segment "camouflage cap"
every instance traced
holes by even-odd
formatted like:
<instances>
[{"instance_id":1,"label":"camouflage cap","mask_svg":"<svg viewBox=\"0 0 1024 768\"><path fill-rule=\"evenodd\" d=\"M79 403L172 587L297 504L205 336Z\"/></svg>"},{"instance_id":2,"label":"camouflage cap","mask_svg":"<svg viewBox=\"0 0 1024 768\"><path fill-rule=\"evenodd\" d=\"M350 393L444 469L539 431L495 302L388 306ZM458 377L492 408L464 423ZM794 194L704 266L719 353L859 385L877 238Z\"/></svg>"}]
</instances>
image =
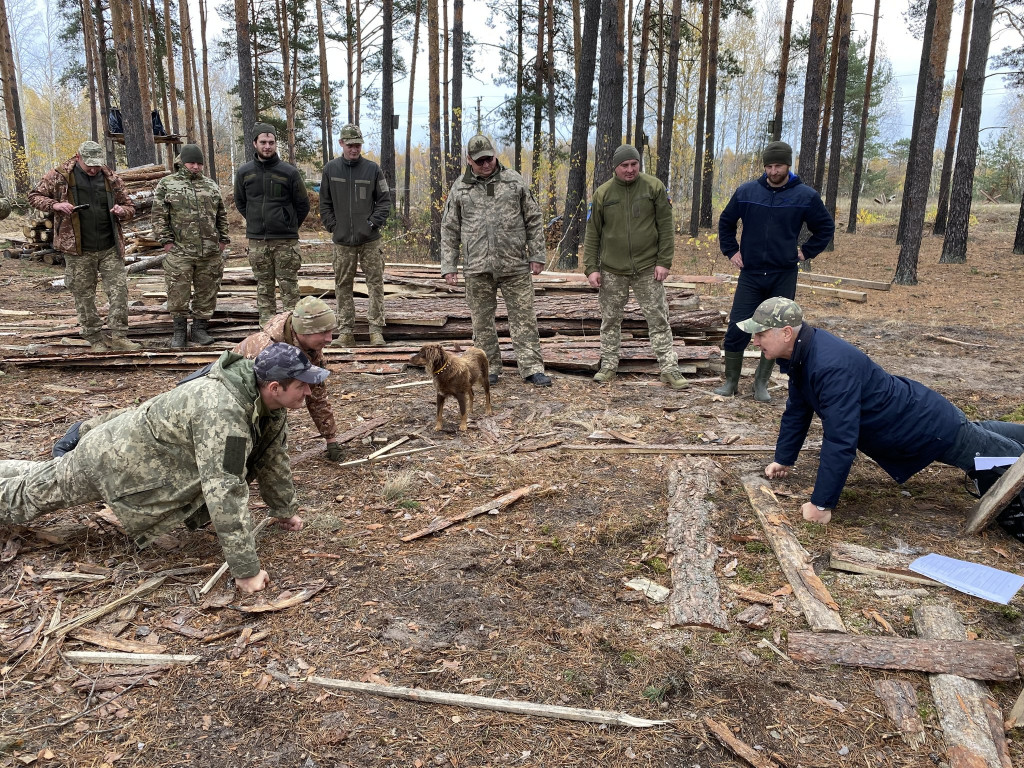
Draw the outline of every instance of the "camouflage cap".
<instances>
[{"instance_id":1,"label":"camouflage cap","mask_svg":"<svg viewBox=\"0 0 1024 768\"><path fill-rule=\"evenodd\" d=\"M328 377L329 371L312 364L307 356L298 348L284 343L275 343L268 346L257 355L254 362L254 369L257 379L262 382L279 382L294 378L309 384L320 384Z\"/></svg>"},{"instance_id":2,"label":"camouflage cap","mask_svg":"<svg viewBox=\"0 0 1024 768\"><path fill-rule=\"evenodd\" d=\"M78 154L85 166L102 166L106 165L105 154L102 147L96 142L90 140L82 143L78 149Z\"/></svg>"},{"instance_id":3,"label":"camouflage cap","mask_svg":"<svg viewBox=\"0 0 1024 768\"><path fill-rule=\"evenodd\" d=\"M261 134L268 133L276 137L276 128L271 124L260 122L254 124L252 131L252 140L255 142Z\"/></svg>"},{"instance_id":4,"label":"camouflage cap","mask_svg":"<svg viewBox=\"0 0 1024 768\"><path fill-rule=\"evenodd\" d=\"M297 334L308 334L321 333L334 330L337 326L336 315L322 299L311 296L307 296L298 301L292 312L292 327Z\"/></svg>"},{"instance_id":5,"label":"camouflage cap","mask_svg":"<svg viewBox=\"0 0 1024 768\"><path fill-rule=\"evenodd\" d=\"M495 156L497 154L491 141L487 136L479 134L472 137L467 144L467 155L475 161L483 157Z\"/></svg>"},{"instance_id":6,"label":"camouflage cap","mask_svg":"<svg viewBox=\"0 0 1024 768\"><path fill-rule=\"evenodd\" d=\"M364 143L360 128L354 124L346 124L341 128L340 135L340 142L344 145L360 145Z\"/></svg>"},{"instance_id":7,"label":"camouflage cap","mask_svg":"<svg viewBox=\"0 0 1024 768\"><path fill-rule=\"evenodd\" d=\"M803 319L801 307L792 300L782 297L773 297L761 303L756 309L752 317L736 324L742 332L754 334L773 328L794 327L800 325Z\"/></svg>"}]
</instances>

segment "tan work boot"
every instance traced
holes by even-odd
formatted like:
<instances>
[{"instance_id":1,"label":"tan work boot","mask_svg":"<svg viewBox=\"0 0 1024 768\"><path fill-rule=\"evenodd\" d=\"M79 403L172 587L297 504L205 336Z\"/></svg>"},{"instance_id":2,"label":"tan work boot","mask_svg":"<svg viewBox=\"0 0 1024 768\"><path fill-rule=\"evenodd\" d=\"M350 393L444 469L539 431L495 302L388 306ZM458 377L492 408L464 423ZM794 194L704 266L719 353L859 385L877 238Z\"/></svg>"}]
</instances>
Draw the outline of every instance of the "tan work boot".
<instances>
[{"instance_id":1,"label":"tan work boot","mask_svg":"<svg viewBox=\"0 0 1024 768\"><path fill-rule=\"evenodd\" d=\"M142 345L128 339L126 335L122 334L112 334L110 344L110 349L117 351L136 351L142 349Z\"/></svg>"},{"instance_id":2,"label":"tan work boot","mask_svg":"<svg viewBox=\"0 0 1024 768\"><path fill-rule=\"evenodd\" d=\"M355 346L356 343L354 334L350 333L340 333L336 339L330 343L330 347L341 347L346 348Z\"/></svg>"},{"instance_id":3,"label":"tan work boot","mask_svg":"<svg viewBox=\"0 0 1024 768\"><path fill-rule=\"evenodd\" d=\"M688 383L679 369L671 369L662 372L660 376L661 381L666 383L671 388L675 390L680 390L688 388Z\"/></svg>"},{"instance_id":4,"label":"tan work boot","mask_svg":"<svg viewBox=\"0 0 1024 768\"><path fill-rule=\"evenodd\" d=\"M371 325L369 328L369 346L384 346L386 343L382 331L382 327Z\"/></svg>"},{"instance_id":5,"label":"tan work boot","mask_svg":"<svg viewBox=\"0 0 1024 768\"><path fill-rule=\"evenodd\" d=\"M611 367L602 365L599 371L594 375L593 380L600 384L610 383L616 376L617 370Z\"/></svg>"},{"instance_id":6,"label":"tan work boot","mask_svg":"<svg viewBox=\"0 0 1024 768\"><path fill-rule=\"evenodd\" d=\"M110 349L106 343L102 334L95 334L97 335L83 336L83 337L90 345L90 352L101 353L107 352Z\"/></svg>"}]
</instances>

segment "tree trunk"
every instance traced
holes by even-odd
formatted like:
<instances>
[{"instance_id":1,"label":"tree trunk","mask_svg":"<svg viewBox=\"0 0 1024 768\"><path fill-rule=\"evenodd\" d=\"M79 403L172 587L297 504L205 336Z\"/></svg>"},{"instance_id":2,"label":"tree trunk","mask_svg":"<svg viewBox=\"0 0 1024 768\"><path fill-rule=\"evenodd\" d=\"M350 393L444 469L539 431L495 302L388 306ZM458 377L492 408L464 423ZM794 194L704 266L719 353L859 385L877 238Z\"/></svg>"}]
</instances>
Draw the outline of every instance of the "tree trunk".
<instances>
[{"instance_id":1,"label":"tree trunk","mask_svg":"<svg viewBox=\"0 0 1024 768\"><path fill-rule=\"evenodd\" d=\"M547 60L545 70L547 85L548 141L548 180L546 213L549 218L557 215L556 174L556 129L555 50L554 1L550 0L547 4Z\"/></svg>"},{"instance_id":2,"label":"tree trunk","mask_svg":"<svg viewBox=\"0 0 1024 768\"><path fill-rule=\"evenodd\" d=\"M672 117L675 113L675 103L677 94L678 72L682 14L682 5L681 0L673 0L671 15L671 20L665 104L665 113L668 118L663 122L663 132L658 141L658 158L656 176L667 188L669 183L669 174L671 162L671 152L674 123Z\"/></svg>"},{"instance_id":3,"label":"tree trunk","mask_svg":"<svg viewBox=\"0 0 1024 768\"><path fill-rule=\"evenodd\" d=\"M352 9L352 0L345 0L346 61L346 80L348 108L347 117L347 123L355 123L355 71L357 67L355 49L354 15Z\"/></svg>"},{"instance_id":4,"label":"tree trunk","mask_svg":"<svg viewBox=\"0 0 1024 768\"><path fill-rule=\"evenodd\" d=\"M525 63L524 43L525 25L524 0L517 0L517 37L516 60L516 84L514 126L514 157L513 164L516 171L521 173L522 167L522 150L523 138L522 134L523 122L523 107L524 89L523 74Z\"/></svg>"},{"instance_id":5,"label":"tree trunk","mask_svg":"<svg viewBox=\"0 0 1024 768\"><path fill-rule=\"evenodd\" d=\"M645 100L647 59L650 46L650 29L651 25L650 14L651 0L644 0L641 23L642 27L641 36L641 41L637 71L636 102L635 124L634 128L635 136L633 143L643 158L645 133L644 129L645 117Z\"/></svg>"},{"instance_id":6,"label":"tree trunk","mask_svg":"<svg viewBox=\"0 0 1024 768\"><path fill-rule=\"evenodd\" d=\"M322 133L322 162L326 165L333 157L332 115L330 85L327 63L323 8L323 0L315 0L319 57L320 101L320 117ZM391 38L390 21L391 13L386 9L391 8L394 0L384 0L385 35L387 40ZM393 95L393 84L390 78L384 77L382 81L382 102L384 87ZM390 131L391 116L385 112L382 116L382 122ZM385 57L385 66L393 68L387 57Z\"/></svg>"},{"instance_id":7,"label":"tree trunk","mask_svg":"<svg viewBox=\"0 0 1024 768\"><path fill-rule=\"evenodd\" d=\"M573 48L574 76L577 83L579 79L581 73L582 59L582 25L580 4L580 0L571 0L572 15L573 23Z\"/></svg>"},{"instance_id":8,"label":"tree trunk","mask_svg":"<svg viewBox=\"0 0 1024 768\"><path fill-rule=\"evenodd\" d=\"M710 25L710 12L711 0L703 0L701 41L700 46L700 67L697 106L696 121L694 132L694 163L691 196L691 209L688 234L695 239L698 235L701 195L701 181L703 170L703 156L705 141L705 131L708 61Z\"/></svg>"},{"instance_id":9,"label":"tree trunk","mask_svg":"<svg viewBox=\"0 0 1024 768\"><path fill-rule=\"evenodd\" d=\"M356 0L355 31L355 41L356 49L355 60L357 63L355 70L354 107L353 122L357 124L360 122L361 108L362 88L361 84L363 67L360 65L363 60L363 47L362 18L359 6L359 0Z\"/></svg>"},{"instance_id":10,"label":"tree trunk","mask_svg":"<svg viewBox=\"0 0 1024 768\"><path fill-rule=\"evenodd\" d=\"M789 59L791 43L792 20L795 0L787 0L780 56L780 66L777 87L772 136L772 141L781 141L784 103L787 85Z\"/></svg>"},{"instance_id":11,"label":"tree trunk","mask_svg":"<svg viewBox=\"0 0 1024 768\"><path fill-rule=\"evenodd\" d=\"M830 0L814 0L810 26L807 67L805 77L802 127L798 166L800 176L805 183L812 184L815 177L815 170L818 134L818 123L821 106L825 43L830 7Z\"/></svg>"},{"instance_id":12,"label":"tree trunk","mask_svg":"<svg viewBox=\"0 0 1024 768\"><path fill-rule=\"evenodd\" d=\"M0 0L0 66L0 75L3 81L3 95L8 127L8 135L15 178L15 189L19 195L25 195L30 190L24 128L21 115L20 97L13 57L13 48L5 0Z\"/></svg>"},{"instance_id":13,"label":"tree trunk","mask_svg":"<svg viewBox=\"0 0 1024 768\"><path fill-rule=\"evenodd\" d=\"M655 119L656 118L655 134L656 141L661 139L664 117L663 104L664 100L665 64L665 39L664 6L665 0L658 0L658 34L656 66L657 74Z\"/></svg>"},{"instance_id":14,"label":"tree trunk","mask_svg":"<svg viewBox=\"0 0 1024 768\"><path fill-rule=\"evenodd\" d=\"M442 72L446 73L442 81L442 114L444 118L442 122L443 144L443 157L445 184L445 190L452 182L451 130L450 117L449 85L450 81L449 72L449 42L450 38L448 22L448 0L441 0L442 17L441 21L442 39Z\"/></svg>"},{"instance_id":15,"label":"tree trunk","mask_svg":"<svg viewBox=\"0 0 1024 768\"><path fill-rule=\"evenodd\" d=\"M429 88L429 136L430 142L429 159L430 207L430 235L429 254L433 261L440 262L440 250L442 199L442 166L440 128L440 90L439 75L440 65L438 0L427 0L427 21Z\"/></svg>"},{"instance_id":16,"label":"tree trunk","mask_svg":"<svg viewBox=\"0 0 1024 768\"><path fill-rule=\"evenodd\" d=\"M145 37L146 24L144 7L141 0L131 0L131 12L133 20L133 34L136 51L136 60L139 70L138 76L140 85L140 93L147 118L151 119L151 109L152 102L150 88L149 64L147 58L147 49Z\"/></svg>"},{"instance_id":17,"label":"tree trunk","mask_svg":"<svg viewBox=\"0 0 1024 768\"><path fill-rule=\"evenodd\" d=\"M1014 255L1024 255L1024 195L1022 195L1021 204L1018 219L1013 248Z\"/></svg>"},{"instance_id":18,"label":"tree trunk","mask_svg":"<svg viewBox=\"0 0 1024 768\"><path fill-rule=\"evenodd\" d=\"M923 59L919 77L925 81L924 93L920 107L920 120L915 124L914 132L918 137L915 173L906 180L909 190L905 229L893 282L902 285L917 285L917 266L932 168L934 148L944 80L944 69L950 34L953 0L930 0L929 11L934 5L934 13L930 13L933 23L930 36L931 42L927 49L928 57ZM987 39L984 46L987 52Z\"/></svg>"},{"instance_id":19,"label":"tree trunk","mask_svg":"<svg viewBox=\"0 0 1024 768\"><path fill-rule=\"evenodd\" d=\"M573 125L569 159L568 179L565 200L562 236L559 245L559 268L565 270L575 269L578 265L578 249L585 220L586 200L587 141L591 123L594 74L596 66L598 31L602 0L585 0L585 17L581 40L581 62L575 95Z\"/></svg>"},{"instance_id":20,"label":"tree trunk","mask_svg":"<svg viewBox=\"0 0 1024 768\"><path fill-rule=\"evenodd\" d=\"M90 116L91 140L100 142L99 121L97 115L97 109L99 108L96 82L97 78L97 65L93 40L95 32L91 16L91 8L88 0L82 0L81 7L81 14L87 84L87 92L90 105ZM0 33L0 39L5 39L4 33ZM4 8L3 20L6 21L6 13ZM0 0L0 7L5 4ZM7 107L8 102L4 101Z\"/></svg>"},{"instance_id":21,"label":"tree trunk","mask_svg":"<svg viewBox=\"0 0 1024 768\"><path fill-rule=\"evenodd\" d=\"M414 12L414 24L409 81L409 91L407 115L404 167L403 202L403 222L407 231L411 226L411 195L410 191L411 179L411 140L413 117L413 104L415 89L416 69L422 0L416 0Z\"/></svg>"},{"instance_id":22,"label":"tree trunk","mask_svg":"<svg viewBox=\"0 0 1024 768\"><path fill-rule=\"evenodd\" d=\"M110 5L113 36L118 64L120 93L127 163L129 167L154 163L155 159L153 134L151 117L142 99L142 93L136 56L134 25L127 0L111 0Z\"/></svg>"},{"instance_id":23,"label":"tree trunk","mask_svg":"<svg viewBox=\"0 0 1024 768\"><path fill-rule=\"evenodd\" d=\"M837 0L837 6L834 21L833 38L830 50L829 64L826 81L826 89L823 104L823 113L820 125L820 133L817 148L816 170L813 182L809 181L816 190L823 191L823 185L831 117L832 102L834 97L839 48L839 39L841 32L839 6L844 0Z\"/></svg>"},{"instance_id":24,"label":"tree trunk","mask_svg":"<svg viewBox=\"0 0 1024 768\"><path fill-rule=\"evenodd\" d=\"M603 0L601 13L602 19L599 81L593 185L594 189L612 176L611 158L614 151L621 144L622 130L622 106L624 73L622 63L623 37L620 23L619 4L614 0Z\"/></svg>"},{"instance_id":25,"label":"tree trunk","mask_svg":"<svg viewBox=\"0 0 1024 768\"><path fill-rule=\"evenodd\" d=\"M250 39L250 25L247 0L234 0L238 70L238 86L240 102L244 157L247 162L253 158L254 149L251 139L251 131L257 119L251 44ZM175 125L175 132L179 131Z\"/></svg>"},{"instance_id":26,"label":"tree trunk","mask_svg":"<svg viewBox=\"0 0 1024 768\"><path fill-rule=\"evenodd\" d=\"M704 155L701 196L700 225L704 227L712 227L712 187L715 155L717 88L717 74L719 47L719 31L721 11L721 0L713 0L710 21L708 57L708 75L705 148Z\"/></svg>"},{"instance_id":27,"label":"tree trunk","mask_svg":"<svg viewBox=\"0 0 1024 768\"><path fill-rule=\"evenodd\" d=\"M839 0L837 11L837 23L839 30L838 53L832 113L833 122L831 130L832 138L825 187L825 206L835 220L837 213L836 208L838 192L845 108L846 85L849 65L849 53L851 22L852 0ZM833 242L829 242L829 250L833 249Z\"/></svg>"},{"instance_id":28,"label":"tree trunk","mask_svg":"<svg viewBox=\"0 0 1024 768\"><path fill-rule=\"evenodd\" d=\"M875 0L870 47L866 73L864 101L854 167L854 176L851 197L848 228L847 232L852 234L856 232L859 198L863 168L871 99L871 91L877 39L878 25L880 13L880 0Z\"/></svg>"},{"instance_id":29,"label":"tree trunk","mask_svg":"<svg viewBox=\"0 0 1024 768\"><path fill-rule=\"evenodd\" d=\"M158 23L159 18L157 13L156 0L150 0L149 8L152 19L152 33L155 41L154 46L154 56L153 65L160 91L159 104L164 120L164 131L171 131L168 90L167 83L167 75L165 67L165 59L155 54L162 48L166 55L167 43L164 31ZM169 169L173 169L174 147L170 145L164 145L166 152L166 164Z\"/></svg>"},{"instance_id":30,"label":"tree trunk","mask_svg":"<svg viewBox=\"0 0 1024 768\"><path fill-rule=\"evenodd\" d=\"M207 140L206 161L206 173L212 180L217 181L216 155L213 126L211 94L209 76L208 48L206 30L206 0L199 0L199 6L201 26L202 56L204 73L203 74L203 81L205 116Z\"/></svg>"},{"instance_id":31,"label":"tree trunk","mask_svg":"<svg viewBox=\"0 0 1024 768\"><path fill-rule=\"evenodd\" d=\"M624 30L626 49L625 61L626 65L625 80L626 91L625 112L626 123L625 134L627 144L633 132L632 126L633 114L633 34L634 0L627 0Z\"/></svg>"},{"instance_id":32,"label":"tree trunk","mask_svg":"<svg viewBox=\"0 0 1024 768\"><path fill-rule=\"evenodd\" d=\"M112 106L108 68L105 64L107 59L106 33L103 12L103 0L95 0L93 11L96 26L97 58L99 74L103 112L101 123L105 126ZM116 159L111 140L104 142L107 166L112 169L116 169Z\"/></svg>"},{"instance_id":33,"label":"tree trunk","mask_svg":"<svg viewBox=\"0 0 1024 768\"><path fill-rule=\"evenodd\" d=\"M462 161L463 103L464 36L464 0L454 0L453 5L452 51L451 122L450 168L448 181L449 187L458 176Z\"/></svg>"},{"instance_id":34,"label":"tree trunk","mask_svg":"<svg viewBox=\"0 0 1024 768\"><path fill-rule=\"evenodd\" d=\"M949 193L952 174L954 155L959 123L963 93L963 85L966 67L973 9L973 0L965 0L963 23L957 73L955 84L941 174L936 217L933 229L933 235L943 235L946 229L949 201Z\"/></svg>"},{"instance_id":35,"label":"tree trunk","mask_svg":"<svg viewBox=\"0 0 1024 768\"><path fill-rule=\"evenodd\" d=\"M393 124L394 102L394 62L393 21L394 13L393 0L382 0L382 43L381 122L381 169L390 190L392 207L395 203L396 185L395 128ZM462 0L456 0L457 4Z\"/></svg>"},{"instance_id":36,"label":"tree trunk","mask_svg":"<svg viewBox=\"0 0 1024 768\"><path fill-rule=\"evenodd\" d=\"M969 58L963 81L963 126L958 142L955 168L952 184L949 218L944 240L940 263L964 263L967 259L967 240L980 126L982 102L994 11L994 0L976 0L973 16Z\"/></svg>"},{"instance_id":37,"label":"tree trunk","mask_svg":"<svg viewBox=\"0 0 1024 768\"><path fill-rule=\"evenodd\" d=\"M181 48L184 112L185 123L183 132L187 141L198 142L197 128L194 111L194 98L192 88L192 73L195 63L191 42L192 37L188 13L188 3L179 1L179 28L181 43Z\"/></svg>"},{"instance_id":38,"label":"tree trunk","mask_svg":"<svg viewBox=\"0 0 1024 768\"><path fill-rule=\"evenodd\" d=\"M287 148L287 160L290 164L295 165L295 137L294 133L295 125L294 121L295 99L292 91L291 66L291 40L289 28L288 0L279 0L277 6L278 28L278 39L282 55L282 73L285 120L286 124L285 137Z\"/></svg>"},{"instance_id":39,"label":"tree trunk","mask_svg":"<svg viewBox=\"0 0 1024 768\"><path fill-rule=\"evenodd\" d=\"M538 0L537 19L537 40L536 55L534 63L533 124L533 144L532 149L530 185L537 200L541 198L540 162L543 154L542 119L543 115L544 95L543 86L545 79L544 71L545 67L544 49L545 31L545 0Z\"/></svg>"}]
</instances>

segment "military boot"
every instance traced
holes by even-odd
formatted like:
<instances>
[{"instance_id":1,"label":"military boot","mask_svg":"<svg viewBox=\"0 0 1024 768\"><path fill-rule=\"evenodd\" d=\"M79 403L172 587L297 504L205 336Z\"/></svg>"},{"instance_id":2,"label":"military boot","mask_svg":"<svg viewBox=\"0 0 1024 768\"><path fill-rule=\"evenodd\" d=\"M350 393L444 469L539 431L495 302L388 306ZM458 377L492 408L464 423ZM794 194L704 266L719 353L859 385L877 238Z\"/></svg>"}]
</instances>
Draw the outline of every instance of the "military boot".
<instances>
[{"instance_id":1,"label":"military boot","mask_svg":"<svg viewBox=\"0 0 1024 768\"><path fill-rule=\"evenodd\" d=\"M214 338L207 334L208 320L204 319L194 319L192 323L191 336L192 341L202 346L210 345L214 342Z\"/></svg>"},{"instance_id":2,"label":"military boot","mask_svg":"<svg viewBox=\"0 0 1024 768\"><path fill-rule=\"evenodd\" d=\"M660 380L665 383L671 388L675 390L681 390L688 387L688 383L682 373L678 368L674 368L663 371L660 376Z\"/></svg>"},{"instance_id":3,"label":"military boot","mask_svg":"<svg viewBox=\"0 0 1024 768\"><path fill-rule=\"evenodd\" d=\"M102 334L96 334L82 337L90 344L90 351L96 353L103 353L109 351L109 347L106 343Z\"/></svg>"},{"instance_id":4,"label":"military boot","mask_svg":"<svg viewBox=\"0 0 1024 768\"><path fill-rule=\"evenodd\" d=\"M612 382L616 376L617 368L602 364L599 370L593 377L593 381L600 384L606 384Z\"/></svg>"},{"instance_id":5,"label":"military boot","mask_svg":"<svg viewBox=\"0 0 1024 768\"><path fill-rule=\"evenodd\" d=\"M739 379L741 374L743 359L743 351L733 352L727 351L724 353L725 365L724 383L719 387L712 390L715 394L722 396L733 396L737 393Z\"/></svg>"},{"instance_id":6,"label":"military boot","mask_svg":"<svg viewBox=\"0 0 1024 768\"><path fill-rule=\"evenodd\" d=\"M762 356L759 362L754 377L754 383L753 396L755 400L766 403L772 401L768 391L768 385L770 381L771 374L775 365L775 361L765 358L762 352Z\"/></svg>"},{"instance_id":7,"label":"military boot","mask_svg":"<svg viewBox=\"0 0 1024 768\"><path fill-rule=\"evenodd\" d=\"M382 329L378 326L371 325L369 328L369 346L384 346L386 343L382 333Z\"/></svg>"},{"instance_id":8,"label":"military boot","mask_svg":"<svg viewBox=\"0 0 1024 768\"><path fill-rule=\"evenodd\" d=\"M173 335L170 343L170 347L176 349L185 348L187 345L187 318L183 317L173 317Z\"/></svg>"},{"instance_id":9,"label":"military boot","mask_svg":"<svg viewBox=\"0 0 1024 768\"><path fill-rule=\"evenodd\" d=\"M111 333L110 349L117 351L137 351L142 349L142 345L128 339L126 333Z\"/></svg>"},{"instance_id":10,"label":"military boot","mask_svg":"<svg viewBox=\"0 0 1024 768\"><path fill-rule=\"evenodd\" d=\"M350 332L341 332L335 340L331 342L330 347L336 347L347 348L355 346L356 343L354 334Z\"/></svg>"}]
</instances>

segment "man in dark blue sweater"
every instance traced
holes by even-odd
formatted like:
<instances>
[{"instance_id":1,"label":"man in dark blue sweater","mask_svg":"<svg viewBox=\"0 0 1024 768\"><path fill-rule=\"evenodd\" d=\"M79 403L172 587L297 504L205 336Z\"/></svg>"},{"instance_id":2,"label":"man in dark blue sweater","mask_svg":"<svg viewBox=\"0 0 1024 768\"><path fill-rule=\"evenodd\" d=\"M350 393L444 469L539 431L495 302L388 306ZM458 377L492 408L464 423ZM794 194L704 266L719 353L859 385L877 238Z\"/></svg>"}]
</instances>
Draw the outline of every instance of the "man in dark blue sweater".
<instances>
[{"instance_id":1,"label":"man in dark blue sweater","mask_svg":"<svg viewBox=\"0 0 1024 768\"><path fill-rule=\"evenodd\" d=\"M731 397L737 393L744 352L751 336L736 324L751 317L758 304L774 295L794 299L799 262L813 258L823 251L833 237L834 222L816 191L790 172L793 150L785 141L770 142L762 153L765 172L760 178L740 185L719 217L719 243L722 252L740 271L730 315L730 322L724 342L725 382L713 392ZM775 363L762 356L754 378L754 399L763 402L770 402L767 386ZM812 236L798 250L797 239L804 223ZM737 223L743 221L742 249L736 238Z\"/></svg>"},{"instance_id":2,"label":"man in dark blue sweater","mask_svg":"<svg viewBox=\"0 0 1024 768\"><path fill-rule=\"evenodd\" d=\"M789 298L775 297L760 304L751 317L739 324L769 360L781 360L780 369L789 376L789 397L781 422L774 460L764 469L767 478L786 478L797 458L813 416L817 414L822 422L823 436L819 467L811 500L800 507L804 518L813 522L828 523L859 448L900 484L934 461L972 471L975 456L1024 456L1024 425L998 421L970 422L962 411L937 393L916 381L888 374L859 349L829 333L804 323L801 308Z\"/></svg>"}]
</instances>

